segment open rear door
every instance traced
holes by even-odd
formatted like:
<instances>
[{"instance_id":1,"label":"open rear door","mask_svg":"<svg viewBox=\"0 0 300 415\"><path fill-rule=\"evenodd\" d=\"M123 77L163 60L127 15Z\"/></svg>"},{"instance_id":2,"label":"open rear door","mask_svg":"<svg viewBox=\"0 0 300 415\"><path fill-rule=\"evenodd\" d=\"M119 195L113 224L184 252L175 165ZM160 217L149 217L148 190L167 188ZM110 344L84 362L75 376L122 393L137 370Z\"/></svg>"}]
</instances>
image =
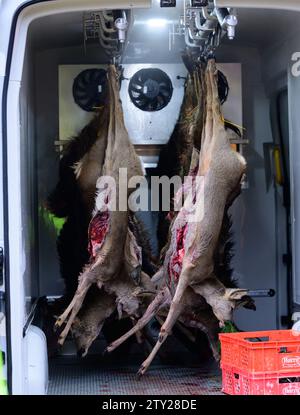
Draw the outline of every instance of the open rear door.
<instances>
[{"instance_id":1,"label":"open rear door","mask_svg":"<svg viewBox=\"0 0 300 415\"><path fill-rule=\"evenodd\" d=\"M2 146L0 146L0 210L1 214L0 215L0 395L4 395L8 393L7 388L7 349L6 323L5 300L5 289L4 266L4 240L3 217L3 169L2 150ZM0 89L2 93L3 79L1 76L1 84Z\"/></svg>"},{"instance_id":2,"label":"open rear door","mask_svg":"<svg viewBox=\"0 0 300 415\"><path fill-rule=\"evenodd\" d=\"M4 395L8 393L7 390L7 349L8 351L7 342L6 318L5 295L4 254L4 216L3 218L4 206L3 204L4 200L3 177L3 159L2 134L0 134L1 139L0 152L0 395ZM0 96L2 96L3 89L4 77L0 75ZM0 130L2 133L2 127ZM0 123L1 126L1 120Z\"/></svg>"},{"instance_id":3,"label":"open rear door","mask_svg":"<svg viewBox=\"0 0 300 415\"><path fill-rule=\"evenodd\" d=\"M6 170L3 156L6 152L6 148L3 137L4 136L3 109L2 104L4 96L4 90L6 70L6 61L11 23L15 9L18 7L18 2L10 3L11 7L7 7L9 2L0 2L0 25L1 29L0 52L0 396L9 394L9 375L11 372L10 367L10 343L8 337L9 318L7 296L7 288L5 272L6 269L5 264L8 258L8 244L6 243L7 223L4 218L7 211L6 204L7 193L6 188Z\"/></svg>"}]
</instances>

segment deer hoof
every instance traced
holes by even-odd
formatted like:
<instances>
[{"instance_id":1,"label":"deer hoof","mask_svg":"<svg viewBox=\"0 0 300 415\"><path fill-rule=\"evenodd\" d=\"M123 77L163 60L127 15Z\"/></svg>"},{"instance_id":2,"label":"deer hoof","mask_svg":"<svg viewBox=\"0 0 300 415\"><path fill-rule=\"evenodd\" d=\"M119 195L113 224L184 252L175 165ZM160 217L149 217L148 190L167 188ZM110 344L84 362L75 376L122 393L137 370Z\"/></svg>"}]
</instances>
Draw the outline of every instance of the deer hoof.
<instances>
[{"instance_id":1,"label":"deer hoof","mask_svg":"<svg viewBox=\"0 0 300 415\"><path fill-rule=\"evenodd\" d=\"M54 329L57 329L61 327L63 323L63 320L60 318L58 318L55 323L54 327L56 328Z\"/></svg>"},{"instance_id":2,"label":"deer hoof","mask_svg":"<svg viewBox=\"0 0 300 415\"><path fill-rule=\"evenodd\" d=\"M142 379L141 378L144 374L146 370L146 368L143 364L138 371L137 374L137 375L138 380Z\"/></svg>"},{"instance_id":3,"label":"deer hoof","mask_svg":"<svg viewBox=\"0 0 300 415\"><path fill-rule=\"evenodd\" d=\"M63 336L64 337L60 337L58 340L58 344L61 346L63 346L63 345L65 341L65 337Z\"/></svg>"},{"instance_id":4,"label":"deer hoof","mask_svg":"<svg viewBox=\"0 0 300 415\"><path fill-rule=\"evenodd\" d=\"M103 353L104 355L113 351L114 349L113 345L112 344L108 346L107 346L104 351Z\"/></svg>"},{"instance_id":5,"label":"deer hoof","mask_svg":"<svg viewBox=\"0 0 300 415\"><path fill-rule=\"evenodd\" d=\"M102 354L102 356L108 355L106 354L110 353L110 348L109 347L111 346L106 347L103 351Z\"/></svg>"}]
</instances>

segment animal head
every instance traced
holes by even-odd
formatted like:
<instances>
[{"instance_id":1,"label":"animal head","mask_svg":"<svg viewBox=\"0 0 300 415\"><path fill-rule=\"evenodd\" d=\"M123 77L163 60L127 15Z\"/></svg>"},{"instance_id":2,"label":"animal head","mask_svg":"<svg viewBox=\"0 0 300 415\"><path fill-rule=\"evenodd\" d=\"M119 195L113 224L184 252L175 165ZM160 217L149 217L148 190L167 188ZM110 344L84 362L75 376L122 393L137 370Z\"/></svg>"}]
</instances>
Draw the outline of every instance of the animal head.
<instances>
[{"instance_id":1,"label":"animal head","mask_svg":"<svg viewBox=\"0 0 300 415\"><path fill-rule=\"evenodd\" d=\"M209 300L209 304L210 304L212 308L214 313L218 319L220 323L220 327L224 327L225 321L232 321L233 310L240 306L243 306L255 310L255 305L253 300L248 295L248 290L244 289L234 288L226 288L223 295L219 295Z\"/></svg>"}]
</instances>

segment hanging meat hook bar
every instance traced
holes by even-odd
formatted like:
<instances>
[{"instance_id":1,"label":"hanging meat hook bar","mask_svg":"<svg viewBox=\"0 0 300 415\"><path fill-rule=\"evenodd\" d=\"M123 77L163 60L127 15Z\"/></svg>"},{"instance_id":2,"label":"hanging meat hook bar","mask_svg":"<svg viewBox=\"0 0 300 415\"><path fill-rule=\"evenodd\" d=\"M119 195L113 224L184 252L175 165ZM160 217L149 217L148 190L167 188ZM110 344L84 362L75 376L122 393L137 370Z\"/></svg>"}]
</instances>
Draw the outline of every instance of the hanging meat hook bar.
<instances>
[{"instance_id":1,"label":"hanging meat hook bar","mask_svg":"<svg viewBox=\"0 0 300 415\"><path fill-rule=\"evenodd\" d=\"M235 11L231 8L223 8L217 7L216 2L211 0L184 0L183 5L183 14L180 19L180 21L176 28L173 26L172 32L170 34L170 49L174 41L175 35L184 36L186 45L191 48L196 49L199 51L201 57L206 58L213 53L219 45L223 36L227 33L228 38L232 40L235 36L235 32L238 21Z\"/></svg>"},{"instance_id":2,"label":"hanging meat hook bar","mask_svg":"<svg viewBox=\"0 0 300 415\"><path fill-rule=\"evenodd\" d=\"M120 58L123 52L126 41L128 28L130 23L130 11L107 11L101 11L85 12L83 16L84 49L86 50L87 44L90 41L95 41L99 42L101 46L114 63Z\"/></svg>"}]
</instances>

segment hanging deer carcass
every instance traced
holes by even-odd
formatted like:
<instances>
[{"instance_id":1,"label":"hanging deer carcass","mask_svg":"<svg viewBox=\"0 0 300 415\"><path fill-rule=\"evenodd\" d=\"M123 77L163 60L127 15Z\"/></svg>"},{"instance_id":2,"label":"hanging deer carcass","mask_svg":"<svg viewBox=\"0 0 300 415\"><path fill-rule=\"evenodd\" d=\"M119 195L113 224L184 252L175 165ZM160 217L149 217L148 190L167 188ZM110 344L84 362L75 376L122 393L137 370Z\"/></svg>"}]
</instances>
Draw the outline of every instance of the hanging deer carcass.
<instances>
[{"instance_id":1,"label":"hanging deer carcass","mask_svg":"<svg viewBox=\"0 0 300 415\"><path fill-rule=\"evenodd\" d=\"M65 311L58 319L56 323L57 328L66 322L66 325L60 336L59 343L63 343L82 305L88 291L92 285L96 284L99 290L104 290L105 294L113 297L120 315L123 312L131 316L137 317L143 292L154 291L149 277L141 271L137 283L133 277L137 268L134 263L133 256L141 263L140 250L129 224L130 220L126 202L125 210L111 208L115 191L116 200L120 200L120 192L127 187L127 183L120 183L119 178L120 169L126 169L128 182L134 176L144 176L140 161L129 139L124 123L121 103L119 97L119 86L116 68L111 65L108 70L109 98L109 120L107 136L107 143L102 173L97 182L97 193L94 212L89 227L89 244L90 260L79 277L78 288L71 302ZM110 186L103 186L103 180L109 178L116 185L114 189ZM83 167L81 163L78 167L78 175L82 174ZM101 327L102 318L100 312L99 321L96 327ZM128 188L128 194L133 191Z\"/></svg>"}]
</instances>

